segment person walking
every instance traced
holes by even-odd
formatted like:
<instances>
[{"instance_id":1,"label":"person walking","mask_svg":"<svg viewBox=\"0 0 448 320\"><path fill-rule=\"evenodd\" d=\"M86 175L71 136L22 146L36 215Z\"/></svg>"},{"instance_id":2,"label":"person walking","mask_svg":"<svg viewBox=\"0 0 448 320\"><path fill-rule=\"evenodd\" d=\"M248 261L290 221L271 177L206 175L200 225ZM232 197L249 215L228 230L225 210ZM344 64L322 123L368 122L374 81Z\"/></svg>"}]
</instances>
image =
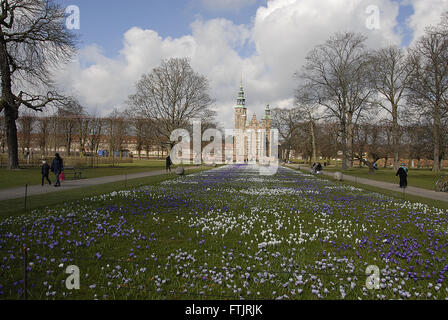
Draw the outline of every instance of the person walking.
<instances>
[{"instance_id":1,"label":"person walking","mask_svg":"<svg viewBox=\"0 0 448 320\"><path fill-rule=\"evenodd\" d=\"M396 174L396 176L399 176L400 178L400 188L406 188L407 186L407 182L408 170L405 165L406 164L402 163L400 168L398 170Z\"/></svg>"},{"instance_id":2,"label":"person walking","mask_svg":"<svg viewBox=\"0 0 448 320\"><path fill-rule=\"evenodd\" d=\"M172 162L170 157L169 155L166 159L166 171L168 174L168 171L171 172L171 168Z\"/></svg>"},{"instance_id":3,"label":"person walking","mask_svg":"<svg viewBox=\"0 0 448 320\"><path fill-rule=\"evenodd\" d=\"M52 184L49 178L50 167L45 160L42 161L41 172L42 176L41 185L44 186L44 184L45 178L48 182L50 186Z\"/></svg>"},{"instance_id":4,"label":"person walking","mask_svg":"<svg viewBox=\"0 0 448 320\"><path fill-rule=\"evenodd\" d=\"M311 171L310 172L311 174L315 174L316 165L318 164L314 163L313 164L311 167Z\"/></svg>"},{"instance_id":5,"label":"person walking","mask_svg":"<svg viewBox=\"0 0 448 320\"><path fill-rule=\"evenodd\" d=\"M55 187L60 187L60 176L64 169L63 165L63 161L59 154L57 153L56 153L51 166L51 171L55 174L56 178Z\"/></svg>"}]
</instances>

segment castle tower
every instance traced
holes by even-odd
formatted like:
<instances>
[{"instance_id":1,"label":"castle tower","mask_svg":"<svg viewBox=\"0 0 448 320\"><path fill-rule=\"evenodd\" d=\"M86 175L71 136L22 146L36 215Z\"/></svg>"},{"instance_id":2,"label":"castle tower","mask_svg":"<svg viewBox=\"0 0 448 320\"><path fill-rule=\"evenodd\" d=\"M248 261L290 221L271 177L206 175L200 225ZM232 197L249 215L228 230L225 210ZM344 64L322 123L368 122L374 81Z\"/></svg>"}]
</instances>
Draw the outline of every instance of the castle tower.
<instances>
[{"instance_id":1,"label":"castle tower","mask_svg":"<svg viewBox=\"0 0 448 320\"><path fill-rule=\"evenodd\" d=\"M271 112L269 104L268 104L265 109L265 113L262 119L263 126L267 131L272 128L272 119Z\"/></svg>"},{"instance_id":2,"label":"castle tower","mask_svg":"<svg viewBox=\"0 0 448 320\"><path fill-rule=\"evenodd\" d=\"M239 94L238 92L237 104L235 107L235 129L240 129L244 130L246 125L247 112L245 96L243 86L242 80L241 79Z\"/></svg>"},{"instance_id":3,"label":"castle tower","mask_svg":"<svg viewBox=\"0 0 448 320\"><path fill-rule=\"evenodd\" d=\"M266 143L265 148L266 152L266 156L271 156L270 152L271 140L271 134L270 132L272 128L272 119L271 112L269 104L268 104L265 109L265 113L262 119L262 123L263 127L266 131Z\"/></svg>"}]
</instances>

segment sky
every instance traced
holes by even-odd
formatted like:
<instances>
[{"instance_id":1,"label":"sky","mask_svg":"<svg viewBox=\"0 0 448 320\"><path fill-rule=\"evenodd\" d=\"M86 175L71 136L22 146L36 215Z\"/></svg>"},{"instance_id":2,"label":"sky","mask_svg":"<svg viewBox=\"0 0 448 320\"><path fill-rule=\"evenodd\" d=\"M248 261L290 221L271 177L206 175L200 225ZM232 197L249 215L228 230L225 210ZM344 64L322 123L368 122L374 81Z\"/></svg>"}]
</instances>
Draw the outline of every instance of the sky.
<instances>
[{"instance_id":1,"label":"sky","mask_svg":"<svg viewBox=\"0 0 448 320\"><path fill-rule=\"evenodd\" d=\"M160 64L161 60L176 57L188 57L194 70L210 80L210 94L215 100L213 107L217 112L217 121L225 128L233 128L233 114L241 77L244 83L249 118L255 113L260 121L267 103L272 107L292 107L294 91L298 84L292 75L303 66L308 52L339 31L352 31L361 33L368 37L366 44L370 48L398 45L404 48L411 46L424 32L425 26L438 24L442 12L448 10L448 0L183 0L130 0L126 1L108 0L57 0L64 8L73 5L79 7L80 29L74 31L79 37L78 52L73 61L56 72L57 84L65 93L76 96L82 105L91 113L104 116L116 109L123 110L128 96L135 92L135 84L144 73L148 73Z\"/></svg>"}]
</instances>

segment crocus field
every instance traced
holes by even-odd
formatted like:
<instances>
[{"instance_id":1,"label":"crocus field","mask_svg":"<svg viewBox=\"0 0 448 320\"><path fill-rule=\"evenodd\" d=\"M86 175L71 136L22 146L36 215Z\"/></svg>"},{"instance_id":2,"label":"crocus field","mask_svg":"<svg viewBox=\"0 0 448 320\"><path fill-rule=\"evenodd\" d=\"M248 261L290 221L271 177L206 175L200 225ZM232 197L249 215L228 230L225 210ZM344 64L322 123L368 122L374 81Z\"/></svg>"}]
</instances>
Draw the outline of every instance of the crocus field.
<instances>
[{"instance_id":1,"label":"crocus field","mask_svg":"<svg viewBox=\"0 0 448 320\"><path fill-rule=\"evenodd\" d=\"M22 215L0 220L0 299L23 299L25 266L27 270L27 293L29 299L305 299L446 299L448 295L446 275L448 268L448 211L393 198L284 168L272 176L261 176L257 167L249 165L230 165L137 189L119 191ZM68 265L77 265L80 271L80 290L68 290L65 285ZM380 271L379 289L367 289L366 267L376 264ZM28 247L26 264L22 247Z\"/></svg>"}]
</instances>

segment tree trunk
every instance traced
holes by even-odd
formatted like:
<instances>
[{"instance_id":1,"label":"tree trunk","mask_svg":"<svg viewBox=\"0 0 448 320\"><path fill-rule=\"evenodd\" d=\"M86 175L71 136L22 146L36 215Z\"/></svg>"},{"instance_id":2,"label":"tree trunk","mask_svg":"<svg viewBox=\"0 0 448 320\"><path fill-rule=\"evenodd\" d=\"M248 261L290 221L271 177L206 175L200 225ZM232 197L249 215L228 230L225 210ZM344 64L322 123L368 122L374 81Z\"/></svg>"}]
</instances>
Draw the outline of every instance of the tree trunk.
<instances>
[{"instance_id":1,"label":"tree trunk","mask_svg":"<svg viewBox=\"0 0 448 320\"><path fill-rule=\"evenodd\" d=\"M432 172L437 173L441 172L440 171L440 161L439 163L440 155L440 115L437 108L436 109L433 116L434 118L433 132L434 146L434 162L432 170Z\"/></svg>"},{"instance_id":2,"label":"tree trunk","mask_svg":"<svg viewBox=\"0 0 448 320\"><path fill-rule=\"evenodd\" d=\"M286 150L285 161L288 161L290 156L290 153L291 149L289 145L288 145Z\"/></svg>"},{"instance_id":3,"label":"tree trunk","mask_svg":"<svg viewBox=\"0 0 448 320\"><path fill-rule=\"evenodd\" d=\"M399 135L398 114L398 106L395 104L393 104L392 107L393 129L392 127L393 142L393 146L394 164L394 170L397 171L400 165L399 164Z\"/></svg>"},{"instance_id":4,"label":"tree trunk","mask_svg":"<svg viewBox=\"0 0 448 320\"><path fill-rule=\"evenodd\" d=\"M347 160L347 131L346 127L345 122L343 122L341 123L342 129L341 127L342 137L342 170L346 170L348 169Z\"/></svg>"},{"instance_id":5,"label":"tree trunk","mask_svg":"<svg viewBox=\"0 0 448 320\"><path fill-rule=\"evenodd\" d=\"M14 108L8 107L4 109L5 111L5 120L7 140L8 150L8 169L12 170L13 169L19 169L18 147L17 132L16 122L18 111L10 110Z\"/></svg>"},{"instance_id":6,"label":"tree trunk","mask_svg":"<svg viewBox=\"0 0 448 320\"><path fill-rule=\"evenodd\" d=\"M313 162L317 162L317 157L316 142L315 138L314 123L313 121L310 121L310 126L312 142L313 161Z\"/></svg>"},{"instance_id":7,"label":"tree trunk","mask_svg":"<svg viewBox=\"0 0 448 320\"><path fill-rule=\"evenodd\" d=\"M348 158L346 159L348 168L352 168L353 166L353 125L352 123L353 119L353 115L349 112L347 115L347 133L346 137L347 141L347 154Z\"/></svg>"},{"instance_id":8,"label":"tree trunk","mask_svg":"<svg viewBox=\"0 0 448 320\"><path fill-rule=\"evenodd\" d=\"M2 34L0 44L0 63L1 85L1 101L5 117L6 136L8 148L8 169L19 169L17 132L16 121L18 117L18 106L15 105L15 99L12 90L12 84L11 73L7 49L6 43Z\"/></svg>"}]
</instances>

